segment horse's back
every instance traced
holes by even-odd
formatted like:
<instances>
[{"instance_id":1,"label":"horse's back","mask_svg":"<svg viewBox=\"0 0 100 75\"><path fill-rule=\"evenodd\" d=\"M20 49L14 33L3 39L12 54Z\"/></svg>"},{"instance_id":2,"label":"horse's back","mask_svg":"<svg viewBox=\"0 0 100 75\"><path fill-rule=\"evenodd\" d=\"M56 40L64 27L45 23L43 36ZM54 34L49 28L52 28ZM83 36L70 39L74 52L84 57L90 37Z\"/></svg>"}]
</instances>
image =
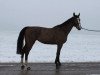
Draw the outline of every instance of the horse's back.
<instances>
[{"instance_id":1,"label":"horse's back","mask_svg":"<svg viewBox=\"0 0 100 75\"><path fill-rule=\"evenodd\" d=\"M28 35L32 37L37 37L37 38L42 35L45 36L42 34L48 35L46 34L51 33L50 29L51 31L51 28L39 27L34 27L36 26L32 27L27 27L27 29L25 33L27 34L25 35Z\"/></svg>"}]
</instances>

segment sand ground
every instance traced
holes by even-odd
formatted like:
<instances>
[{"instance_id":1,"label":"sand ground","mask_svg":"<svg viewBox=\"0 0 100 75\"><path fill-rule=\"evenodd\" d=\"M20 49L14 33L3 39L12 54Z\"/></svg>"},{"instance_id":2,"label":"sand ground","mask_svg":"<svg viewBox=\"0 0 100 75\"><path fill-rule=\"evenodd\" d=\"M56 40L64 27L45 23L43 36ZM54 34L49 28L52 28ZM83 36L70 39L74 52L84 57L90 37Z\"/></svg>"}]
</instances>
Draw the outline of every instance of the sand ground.
<instances>
[{"instance_id":1,"label":"sand ground","mask_svg":"<svg viewBox=\"0 0 100 75\"><path fill-rule=\"evenodd\" d=\"M21 70L20 68L20 64L18 63L0 63L0 75L100 75L100 62L83 62L85 63L79 62L78 63L76 62L74 63L62 63L61 67L57 68L59 67L56 67L54 63L29 63L28 67L29 65L31 68L31 70L28 70L24 69L26 70Z\"/></svg>"}]
</instances>

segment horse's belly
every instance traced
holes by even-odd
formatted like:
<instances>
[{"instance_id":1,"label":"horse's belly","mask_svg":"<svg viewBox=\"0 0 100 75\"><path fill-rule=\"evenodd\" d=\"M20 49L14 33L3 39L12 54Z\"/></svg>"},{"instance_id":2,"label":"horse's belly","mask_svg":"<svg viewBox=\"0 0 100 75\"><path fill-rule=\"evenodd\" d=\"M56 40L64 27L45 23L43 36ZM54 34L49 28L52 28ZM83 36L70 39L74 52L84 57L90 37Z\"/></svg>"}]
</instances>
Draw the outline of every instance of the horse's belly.
<instances>
[{"instance_id":1,"label":"horse's belly","mask_svg":"<svg viewBox=\"0 0 100 75\"><path fill-rule=\"evenodd\" d=\"M38 41L43 43L46 44L55 44L55 42L52 36L46 35L48 36L44 35L46 36L42 36L38 37Z\"/></svg>"},{"instance_id":2,"label":"horse's belly","mask_svg":"<svg viewBox=\"0 0 100 75\"><path fill-rule=\"evenodd\" d=\"M43 43L48 44L52 44L65 43L67 38L66 37L64 33L60 31L55 31L51 29L44 29L46 30L42 30L40 35L37 40Z\"/></svg>"},{"instance_id":3,"label":"horse's belly","mask_svg":"<svg viewBox=\"0 0 100 75\"><path fill-rule=\"evenodd\" d=\"M53 35L51 35L51 29L45 28L43 30L42 28L40 35L39 35L37 40L44 43L49 42L51 41L49 40L52 40Z\"/></svg>"},{"instance_id":4,"label":"horse's belly","mask_svg":"<svg viewBox=\"0 0 100 75\"><path fill-rule=\"evenodd\" d=\"M46 44L54 44L65 43L67 39L68 38L62 38L62 36L58 37L52 37L54 36L50 37L52 36L46 36L44 37L40 37L39 36L38 41L43 43Z\"/></svg>"}]
</instances>

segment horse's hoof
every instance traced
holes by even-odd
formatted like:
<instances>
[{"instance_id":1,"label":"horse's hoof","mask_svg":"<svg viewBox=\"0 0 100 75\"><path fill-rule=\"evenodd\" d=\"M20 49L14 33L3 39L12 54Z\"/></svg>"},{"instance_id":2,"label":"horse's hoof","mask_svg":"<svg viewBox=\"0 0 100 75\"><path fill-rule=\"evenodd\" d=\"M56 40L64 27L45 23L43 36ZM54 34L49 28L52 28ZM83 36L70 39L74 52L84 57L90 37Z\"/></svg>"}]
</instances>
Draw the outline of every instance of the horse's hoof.
<instances>
[{"instance_id":1,"label":"horse's hoof","mask_svg":"<svg viewBox=\"0 0 100 75\"><path fill-rule=\"evenodd\" d=\"M29 67L27 67L27 70L31 70L31 68Z\"/></svg>"},{"instance_id":2,"label":"horse's hoof","mask_svg":"<svg viewBox=\"0 0 100 75\"><path fill-rule=\"evenodd\" d=\"M25 66L23 64L21 67L21 70L24 70Z\"/></svg>"}]
</instances>

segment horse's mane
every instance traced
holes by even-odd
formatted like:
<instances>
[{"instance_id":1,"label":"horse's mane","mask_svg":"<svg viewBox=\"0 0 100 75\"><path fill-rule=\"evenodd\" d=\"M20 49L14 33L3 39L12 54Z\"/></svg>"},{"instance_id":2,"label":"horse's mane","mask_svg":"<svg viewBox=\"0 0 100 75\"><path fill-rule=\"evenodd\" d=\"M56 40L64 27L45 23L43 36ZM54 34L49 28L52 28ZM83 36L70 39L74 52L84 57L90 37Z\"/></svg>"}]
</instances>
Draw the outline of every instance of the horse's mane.
<instances>
[{"instance_id":1,"label":"horse's mane","mask_svg":"<svg viewBox=\"0 0 100 75\"><path fill-rule=\"evenodd\" d=\"M61 28L67 24L71 23L74 17L69 18L67 21L66 21L61 24L54 26L54 28Z\"/></svg>"}]
</instances>

